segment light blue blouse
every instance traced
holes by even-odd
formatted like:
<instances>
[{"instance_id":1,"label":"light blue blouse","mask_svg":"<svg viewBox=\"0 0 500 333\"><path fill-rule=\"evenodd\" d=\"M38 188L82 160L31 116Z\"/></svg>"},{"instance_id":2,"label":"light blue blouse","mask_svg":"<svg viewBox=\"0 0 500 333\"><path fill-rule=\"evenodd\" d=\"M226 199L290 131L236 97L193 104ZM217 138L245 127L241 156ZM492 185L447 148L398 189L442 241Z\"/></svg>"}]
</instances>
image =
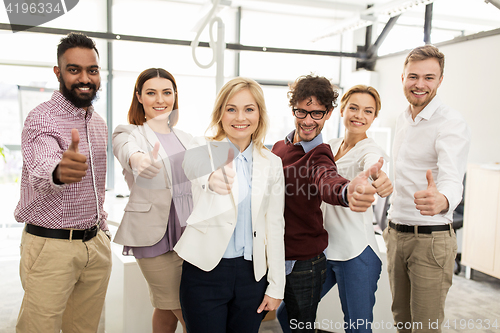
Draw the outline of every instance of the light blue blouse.
<instances>
[{"instance_id":1,"label":"light blue blouse","mask_svg":"<svg viewBox=\"0 0 500 333\"><path fill-rule=\"evenodd\" d=\"M222 258L234 258L243 256L245 260L252 261L253 246L252 227L251 204L252 177L253 161L252 157L253 143L251 142L249 146L243 152L238 154L235 159L236 164L236 172L239 186L238 199L239 200L236 226L227 248Z\"/></svg>"}]
</instances>

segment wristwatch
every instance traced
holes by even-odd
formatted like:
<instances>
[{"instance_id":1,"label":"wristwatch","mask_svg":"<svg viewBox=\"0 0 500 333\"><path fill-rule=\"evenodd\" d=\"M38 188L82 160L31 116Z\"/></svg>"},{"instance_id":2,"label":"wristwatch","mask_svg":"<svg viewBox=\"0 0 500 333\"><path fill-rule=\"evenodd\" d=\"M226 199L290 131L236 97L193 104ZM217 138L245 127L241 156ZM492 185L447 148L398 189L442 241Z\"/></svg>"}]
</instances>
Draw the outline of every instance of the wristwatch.
<instances>
[{"instance_id":1,"label":"wristwatch","mask_svg":"<svg viewBox=\"0 0 500 333\"><path fill-rule=\"evenodd\" d=\"M109 230L105 230L104 232L106 235L110 240L111 242L112 236L112 235L110 231Z\"/></svg>"}]
</instances>

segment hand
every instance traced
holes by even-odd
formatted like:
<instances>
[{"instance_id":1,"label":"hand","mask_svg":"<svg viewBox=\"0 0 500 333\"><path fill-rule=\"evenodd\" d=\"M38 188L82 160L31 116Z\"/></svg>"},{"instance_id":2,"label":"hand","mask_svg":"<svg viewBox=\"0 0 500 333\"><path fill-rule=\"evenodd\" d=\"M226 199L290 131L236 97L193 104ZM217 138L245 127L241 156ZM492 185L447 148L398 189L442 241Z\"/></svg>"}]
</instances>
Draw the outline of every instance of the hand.
<instances>
[{"instance_id":1,"label":"hand","mask_svg":"<svg viewBox=\"0 0 500 333\"><path fill-rule=\"evenodd\" d=\"M162 163L158 159L158 154L160 146L160 142L156 142L154 146L153 150L151 154L146 154L139 152L135 153L131 155L129 160L131 168L141 177L148 179L154 178L160 171L162 167Z\"/></svg>"},{"instance_id":2,"label":"hand","mask_svg":"<svg viewBox=\"0 0 500 333\"><path fill-rule=\"evenodd\" d=\"M365 212L369 208L370 208L375 199L374 196L376 190L368 180L371 175L373 177L379 174L383 162L382 158L367 170L362 172L357 176L349 183L347 191L348 195L349 206L352 211L357 212Z\"/></svg>"},{"instance_id":3,"label":"hand","mask_svg":"<svg viewBox=\"0 0 500 333\"><path fill-rule=\"evenodd\" d=\"M389 195L393 192L393 187L391 182L386 173L381 170L380 170L377 175L372 175L373 180L372 185L376 190L378 195L383 198L388 196ZM382 158L382 162L383 164L383 160Z\"/></svg>"},{"instance_id":4,"label":"hand","mask_svg":"<svg viewBox=\"0 0 500 333\"><path fill-rule=\"evenodd\" d=\"M232 167L234 156L234 152L232 148L229 148L228 154L228 158L225 165L213 172L209 177L208 183L209 185L209 189L221 195L225 195L230 193L233 185L236 174Z\"/></svg>"},{"instance_id":5,"label":"hand","mask_svg":"<svg viewBox=\"0 0 500 333\"><path fill-rule=\"evenodd\" d=\"M267 295L264 295L264 298L262 302L257 310L257 313L262 313L262 311L271 311L276 310L279 306L282 300L273 298Z\"/></svg>"},{"instance_id":6,"label":"hand","mask_svg":"<svg viewBox=\"0 0 500 333\"><path fill-rule=\"evenodd\" d=\"M426 190L419 191L415 192L414 197L415 198L414 202L416 205L416 209L420 210L421 215L426 215L433 216L439 213L447 211L449 207L449 203L446 197L438 191L435 183L433 177L431 170L427 170L426 175L428 186Z\"/></svg>"},{"instance_id":7,"label":"hand","mask_svg":"<svg viewBox=\"0 0 500 333\"><path fill-rule=\"evenodd\" d=\"M54 171L53 175L54 177L54 182L61 184L63 183L68 184L79 182L85 177L88 166L86 162L86 156L79 153L78 145L79 143L79 134L77 129L72 129L71 134L72 140L70 145L67 150L63 153L62 158L60 162Z\"/></svg>"}]
</instances>

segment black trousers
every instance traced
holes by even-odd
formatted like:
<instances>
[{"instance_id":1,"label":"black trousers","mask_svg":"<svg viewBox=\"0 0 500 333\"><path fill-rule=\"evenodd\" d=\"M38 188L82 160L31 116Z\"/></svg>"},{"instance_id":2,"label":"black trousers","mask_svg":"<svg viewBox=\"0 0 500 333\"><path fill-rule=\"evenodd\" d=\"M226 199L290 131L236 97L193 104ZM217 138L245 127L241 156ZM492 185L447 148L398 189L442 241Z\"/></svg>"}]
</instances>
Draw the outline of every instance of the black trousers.
<instances>
[{"instance_id":1,"label":"black trousers","mask_svg":"<svg viewBox=\"0 0 500 333\"><path fill-rule=\"evenodd\" d=\"M183 267L180 290L180 299L182 311L188 333L226 333L257 333L265 312L258 314L257 310L263 299L268 282L265 275L259 282L255 281L253 266L252 262L240 258L224 259L210 272L206 272L185 261Z\"/></svg>"},{"instance_id":2,"label":"black trousers","mask_svg":"<svg viewBox=\"0 0 500 333\"><path fill-rule=\"evenodd\" d=\"M284 298L291 331L294 333L315 333L314 325L318 305L321 298L321 294L322 286L326 279L327 263L326 256L322 253L313 258L306 260L300 260L296 262L292 271L286 278L285 294Z\"/></svg>"}]
</instances>

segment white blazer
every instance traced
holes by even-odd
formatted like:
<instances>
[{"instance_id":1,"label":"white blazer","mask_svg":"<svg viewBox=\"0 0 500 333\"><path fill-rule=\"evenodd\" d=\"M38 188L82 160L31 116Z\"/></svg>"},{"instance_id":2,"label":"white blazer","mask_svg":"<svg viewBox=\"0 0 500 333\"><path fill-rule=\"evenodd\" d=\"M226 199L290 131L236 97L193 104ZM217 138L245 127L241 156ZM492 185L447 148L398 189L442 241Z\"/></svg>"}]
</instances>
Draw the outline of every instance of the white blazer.
<instances>
[{"instance_id":1,"label":"white blazer","mask_svg":"<svg viewBox=\"0 0 500 333\"><path fill-rule=\"evenodd\" d=\"M190 146L190 150L186 153L183 166L186 174L192 182L194 209L187 221L187 227L174 249L181 258L205 271L210 271L217 266L226 250L237 221L238 207L238 182L236 177L230 195L220 195L208 189L208 180L210 173L218 168L222 163L217 163L218 156L227 159L227 153L229 146L227 139L220 141L208 141L203 137L194 139ZM254 147L252 155L253 160L251 204L253 239L253 261L255 280L258 281L267 273L268 286L265 294L273 298L283 299L285 280L284 247L284 177L281 159L266 149L259 151Z\"/></svg>"},{"instance_id":2,"label":"white blazer","mask_svg":"<svg viewBox=\"0 0 500 333\"><path fill-rule=\"evenodd\" d=\"M128 203L125 208L125 212L114 239L116 243L129 246L148 246L156 244L162 239L166 232L172 198L172 173L169 158L161 144L158 155L163 164L162 170L152 179L148 179L135 175L129 164L130 157L134 152L150 153L158 139L155 133L145 122L142 126L134 125L120 125L114 130L112 142L114 154L122 166L124 175L130 190L130 195ZM189 134L174 128L172 131L186 148L193 137Z\"/></svg>"}]
</instances>

